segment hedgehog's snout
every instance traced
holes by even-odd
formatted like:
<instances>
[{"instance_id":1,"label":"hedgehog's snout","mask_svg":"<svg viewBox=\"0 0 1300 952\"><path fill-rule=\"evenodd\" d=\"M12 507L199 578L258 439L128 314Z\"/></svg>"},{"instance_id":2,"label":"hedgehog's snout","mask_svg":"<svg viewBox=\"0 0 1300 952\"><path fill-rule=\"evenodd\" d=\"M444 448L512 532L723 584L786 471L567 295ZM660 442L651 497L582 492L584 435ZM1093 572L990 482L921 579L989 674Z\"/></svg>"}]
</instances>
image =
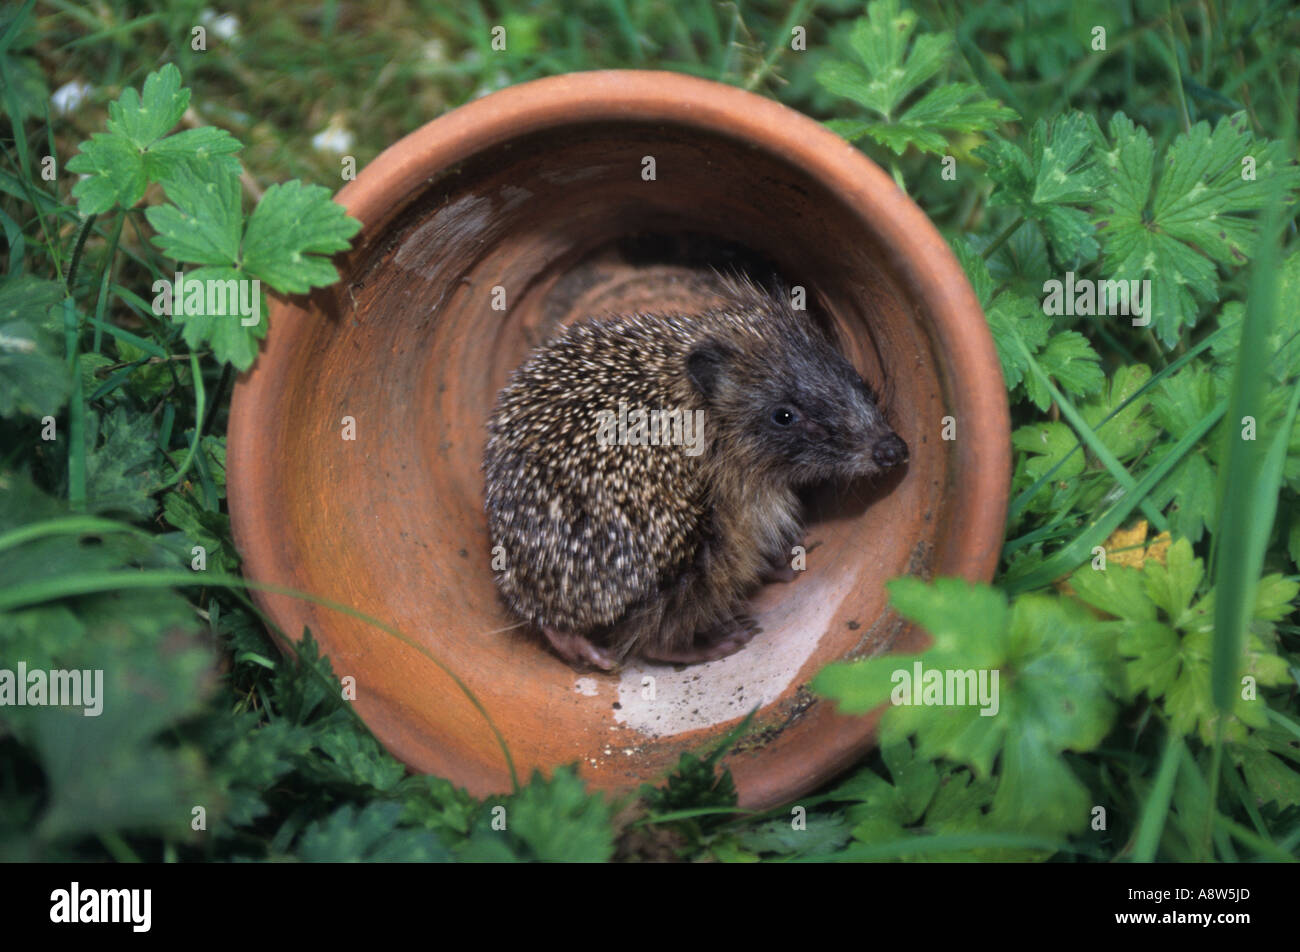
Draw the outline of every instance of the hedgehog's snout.
<instances>
[{"instance_id":1,"label":"hedgehog's snout","mask_svg":"<svg viewBox=\"0 0 1300 952\"><path fill-rule=\"evenodd\" d=\"M871 451L871 456L874 463L882 469L892 468L906 462L908 458L908 446L897 434L891 433L875 441Z\"/></svg>"},{"instance_id":2,"label":"hedgehog's snout","mask_svg":"<svg viewBox=\"0 0 1300 952\"><path fill-rule=\"evenodd\" d=\"M908 445L892 429L880 411L875 393L863 379L854 374L857 385L854 395L857 411L855 423L852 427L855 463L859 472L868 473L894 468L906 462L909 457Z\"/></svg>"}]
</instances>

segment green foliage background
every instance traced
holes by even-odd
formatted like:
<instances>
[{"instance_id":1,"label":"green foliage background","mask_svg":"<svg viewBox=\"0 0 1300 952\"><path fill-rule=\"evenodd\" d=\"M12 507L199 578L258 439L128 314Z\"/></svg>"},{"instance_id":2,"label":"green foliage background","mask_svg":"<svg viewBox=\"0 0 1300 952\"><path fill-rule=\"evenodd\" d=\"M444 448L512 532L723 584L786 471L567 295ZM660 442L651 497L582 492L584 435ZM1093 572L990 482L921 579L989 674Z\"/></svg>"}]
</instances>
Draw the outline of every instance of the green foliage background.
<instances>
[{"instance_id":1,"label":"green foliage background","mask_svg":"<svg viewBox=\"0 0 1300 952\"><path fill-rule=\"evenodd\" d=\"M1300 842L1300 632L1294 617L1300 551L1300 251L1295 222L1300 10L1286 2L959 3L594 0L450 4L230 3L235 33L200 3L40 0L0 11L0 222L7 246L0 286L0 667L104 669L104 715L48 708L0 708L0 859L722 860L1293 860ZM685 758L666 784L615 804L588 794L568 768L526 780L512 796L481 803L440 778L408 776L359 722L309 636L290 658L277 653L241 586L225 508L224 428L231 376L254 362L262 329L198 316L156 317L152 283L181 269L195 277L255 277L274 290L295 293L336 280L327 255L346 247L357 226L328 200L339 184L339 154L311 143L326 128L349 134L359 168L407 131L468 99L530 78L581 69L632 66L679 70L750 88L824 120L887 169L948 237L988 315L1012 402L1015 472L1002 568L992 586L903 577L889 585L893 607L935 636L924 655L831 666L813 688L848 712L887 702L896 667L999 669L1002 710L986 719L975 708L889 707L878 753L832 787L760 816L737 811L724 747ZM1044 281L1080 278L1151 279L1156 307L1150 324L1043 313ZM1113 535L1142 521L1168 538L1129 566ZM72 82L89 86L78 105L59 109ZM491 27L506 26L508 51L491 50ZM193 545L208 551L205 573L190 571ZM793 28L806 29L806 51L791 50ZM206 50L192 48L194 26L207 27ZM506 832L491 823L500 804L511 818ZM204 806L207 829L194 830L192 807ZM50 416L59 438L40 438Z\"/></svg>"}]
</instances>

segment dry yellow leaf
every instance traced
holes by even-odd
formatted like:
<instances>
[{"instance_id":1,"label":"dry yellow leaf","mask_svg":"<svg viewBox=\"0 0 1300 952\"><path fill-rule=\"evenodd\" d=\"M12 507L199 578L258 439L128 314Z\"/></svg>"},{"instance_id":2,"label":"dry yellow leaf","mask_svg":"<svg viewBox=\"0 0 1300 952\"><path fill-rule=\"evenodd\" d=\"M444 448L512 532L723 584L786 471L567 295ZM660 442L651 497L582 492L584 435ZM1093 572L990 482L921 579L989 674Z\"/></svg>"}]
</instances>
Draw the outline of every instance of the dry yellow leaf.
<instances>
[{"instance_id":1,"label":"dry yellow leaf","mask_svg":"<svg viewBox=\"0 0 1300 952\"><path fill-rule=\"evenodd\" d=\"M1167 553L1172 541L1170 533L1167 531L1154 538L1147 547L1146 556L1163 565L1166 564L1166 559Z\"/></svg>"},{"instance_id":2,"label":"dry yellow leaf","mask_svg":"<svg viewBox=\"0 0 1300 952\"><path fill-rule=\"evenodd\" d=\"M1165 531L1146 543L1149 526L1147 520L1141 520L1130 529L1117 529L1104 543L1107 563L1127 566L1141 570L1147 558L1166 565L1166 553L1171 544L1170 532ZM1066 576L1058 580L1055 587L1064 595L1076 595Z\"/></svg>"},{"instance_id":3,"label":"dry yellow leaf","mask_svg":"<svg viewBox=\"0 0 1300 952\"><path fill-rule=\"evenodd\" d=\"M1141 520L1130 529L1118 529L1104 542L1107 562L1140 569L1145 561L1145 543L1148 531L1148 521Z\"/></svg>"}]
</instances>

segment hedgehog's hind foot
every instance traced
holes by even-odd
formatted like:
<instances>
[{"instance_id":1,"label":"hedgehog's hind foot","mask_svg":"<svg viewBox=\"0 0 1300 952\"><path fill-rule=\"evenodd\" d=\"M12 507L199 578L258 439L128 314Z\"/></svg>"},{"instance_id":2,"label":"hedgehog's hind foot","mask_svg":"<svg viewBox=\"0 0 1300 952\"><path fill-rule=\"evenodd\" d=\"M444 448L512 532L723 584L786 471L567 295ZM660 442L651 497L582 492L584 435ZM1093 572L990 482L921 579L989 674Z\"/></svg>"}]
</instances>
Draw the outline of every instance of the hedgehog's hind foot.
<instances>
[{"instance_id":1,"label":"hedgehog's hind foot","mask_svg":"<svg viewBox=\"0 0 1300 952\"><path fill-rule=\"evenodd\" d=\"M762 630L750 616L738 616L696 635L693 643L683 647L657 647L644 649L640 654L648 660L674 664L692 664L722 659L740 650Z\"/></svg>"},{"instance_id":2,"label":"hedgehog's hind foot","mask_svg":"<svg viewBox=\"0 0 1300 952\"><path fill-rule=\"evenodd\" d=\"M617 666L617 660L604 649L594 644L587 638L581 635L559 631L542 625L541 629L552 648L567 662L572 665L586 664L604 671L613 671Z\"/></svg>"},{"instance_id":3,"label":"hedgehog's hind foot","mask_svg":"<svg viewBox=\"0 0 1300 952\"><path fill-rule=\"evenodd\" d=\"M799 575L791 565L783 563L771 563L760 577L761 584L789 583L794 581Z\"/></svg>"}]
</instances>

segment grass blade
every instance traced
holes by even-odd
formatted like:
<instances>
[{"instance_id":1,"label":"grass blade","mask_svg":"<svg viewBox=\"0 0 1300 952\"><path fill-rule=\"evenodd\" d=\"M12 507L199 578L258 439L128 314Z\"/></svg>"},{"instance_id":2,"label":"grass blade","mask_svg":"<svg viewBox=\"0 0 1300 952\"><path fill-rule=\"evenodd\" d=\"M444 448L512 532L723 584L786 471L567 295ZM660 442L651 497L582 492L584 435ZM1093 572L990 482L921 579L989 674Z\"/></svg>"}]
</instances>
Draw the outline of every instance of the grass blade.
<instances>
[{"instance_id":1,"label":"grass blade","mask_svg":"<svg viewBox=\"0 0 1300 952\"><path fill-rule=\"evenodd\" d=\"M1139 480L1134 491L1124 493L1112 506L1073 540L1037 566L1019 575L1008 576L1000 587L1010 595L1047 585L1090 558L1093 547L1099 545L1114 532L1137 506L1138 502L1147 496L1220 419L1226 410L1228 401L1222 401L1174 444L1162 459Z\"/></svg>"},{"instance_id":2,"label":"grass blade","mask_svg":"<svg viewBox=\"0 0 1300 952\"><path fill-rule=\"evenodd\" d=\"M1226 333L1226 328L1221 328L1205 338L1197 345L1173 362L1155 373L1098 424L1100 429L1167 376L1171 376L1196 357L1213 346L1216 341ZM1080 441L1077 445L1033 484L1020 493L1011 503L1008 513L1008 522L1012 522L1028 504L1042 487L1052 479L1057 471L1074 453L1083 448ZM1014 543L1007 543L1010 548Z\"/></svg>"},{"instance_id":3,"label":"grass blade","mask_svg":"<svg viewBox=\"0 0 1300 952\"><path fill-rule=\"evenodd\" d=\"M1069 400L1056 388L1021 339L1017 336L1016 340L1031 369L1041 380L1079 438L1105 467L1118 484L1129 493L1136 491L1136 482ZM1140 504L1149 522L1160 532L1166 531L1168 526L1163 514L1152 506L1144 494L1140 500Z\"/></svg>"},{"instance_id":4,"label":"grass blade","mask_svg":"<svg viewBox=\"0 0 1300 952\"><path fill-rule=\"evenodd\" d=\"M63 302L64 329L67 354L67 368L71 381L69 404L68 494L70 507L75 511L84 509L86 502L86 460L85 417L86 409L79 363L79 332L76 307L72 297L66 297Z\"/></svg>"},{"instance_id":5,"label":"grass blade","mask_svg":"<svg viewBox=\"0 0 1300 952\"><path fill-rule=\"evenodd\" d=\"M961 833L956 834L929 835L898 839L877 844L853 844L841 852L828 855L795 859L791 862L866 862L979 849L1028 849L1072 853L1078 851L1068 843L1040 836L1016 833Z\"/></svg>"},{"instance_id":6,"label":"grass blade","mask_svg":"<svg viewBox=\"0 0 1300 952\"><path fill-rule=\"evenodd\" d=\"M296 598L334 610L377 628L426 657L450 678L484 719L502 751L514 788L520 787L513 758L503 735L478 697L454 671L426 648L394 627L343 603L280 585L251 582L241 577L213 572L198 573L185 570L132 570L118 569L74 574L11 585L0 590L0 613L7 612L64 598L103 592L160 588L178 588L192 586L223 586L237 592L244 589L269 592ZM287 644L296 645L298 640L279 632ZM361 717L349 706L354 717ZM271 621L262 616L270 627Z\"/></svg>"},{"instance_id":7,"label":"grass blade","mask_svg":"<svg viewBox=\"0 0 1300 952\"><path fill-rule=\"evenodd\" d=\"M1259 439L1243 439L1242 420L1248 416L1264 427L1268 360L1267 338L1275 317L1279 278L1276 239L1280 219L1275 202L1266 216L1252 272L1229 402L1229 426L1225 428L1224 466L1220 475L1218 516L1215 525L1214 587L1214 635L1211 659L1212 698L1216 708L1226 714L1232 707L1243 641L1272 528L1289 430L1296 409L1293 398L1286 428L1275 437L1266 462Z\"/></svg>"},{"instance_id":8,"label":"grass blade","mask_svg":"<svg viewBox=\"0 0 1300 952\"><path fill-rule=\"evenodd\" d=\"M1183 745L1181 735L1169 728L1166 744L1155 783L1144 804L1138 826L1135 844L1131 859L1135 862L1149 863L1153 861L1167 820L1174 784L1183 753Z\"/></svg>"}]
</instances>

